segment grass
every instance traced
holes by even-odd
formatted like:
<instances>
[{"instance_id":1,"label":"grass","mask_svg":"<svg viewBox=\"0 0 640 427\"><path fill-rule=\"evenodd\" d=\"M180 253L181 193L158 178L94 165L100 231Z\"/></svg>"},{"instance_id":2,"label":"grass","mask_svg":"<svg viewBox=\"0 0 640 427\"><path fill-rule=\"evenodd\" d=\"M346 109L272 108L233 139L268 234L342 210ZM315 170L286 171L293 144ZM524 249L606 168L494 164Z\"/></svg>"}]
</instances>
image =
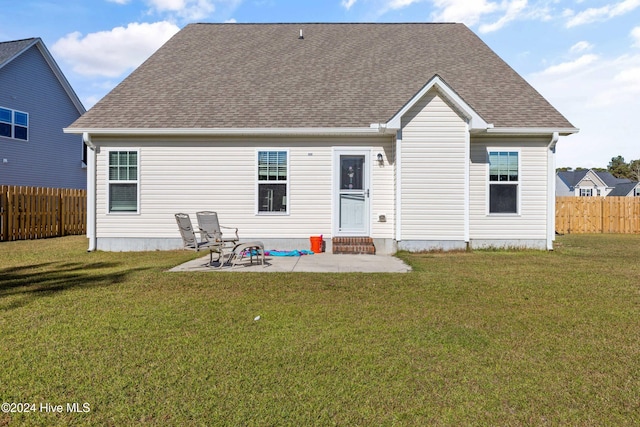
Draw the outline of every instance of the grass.
<instances>
[{"instance_id":1,"label":"grass","mask_svg":"<svg viewBox=\"0 0 640 427\"><path fill-rule=\"evenodd\" d=\"M77 237L0 243L0 402L34 402L35 413L0 413L0 425L146 425L335 426L494 425L640 425L640 236L618 235L560 236L554 252L526 251L477 251L466 253L399 254L415 269L410 274L220 273L169 273L164 270L197 256L190 252L86 253L86 239ZM87 413L67 413L67 403L89 404ZM63 405L63 413L46 412L40 404Z\"/></svg>"}]
</instances>

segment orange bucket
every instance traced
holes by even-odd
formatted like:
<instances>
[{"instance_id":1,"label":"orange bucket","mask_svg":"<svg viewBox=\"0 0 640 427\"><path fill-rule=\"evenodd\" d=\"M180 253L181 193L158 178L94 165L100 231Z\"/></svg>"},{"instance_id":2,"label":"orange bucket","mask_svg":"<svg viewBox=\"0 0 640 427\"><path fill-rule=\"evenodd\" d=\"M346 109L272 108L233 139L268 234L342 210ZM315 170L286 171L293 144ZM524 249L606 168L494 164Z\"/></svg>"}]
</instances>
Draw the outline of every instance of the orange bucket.
<instances>
[{"instance_id":1,"label":"orange bucket","mask_svg":"<svg viewBox=\"0 0 640 427\"><path fill-rule=\"evenodd\" d=\"M311 236L310 239L311 247L311 251L315 253L319 253L322 252L323 237L321 236Z\"/></svg>"}]
</instances>

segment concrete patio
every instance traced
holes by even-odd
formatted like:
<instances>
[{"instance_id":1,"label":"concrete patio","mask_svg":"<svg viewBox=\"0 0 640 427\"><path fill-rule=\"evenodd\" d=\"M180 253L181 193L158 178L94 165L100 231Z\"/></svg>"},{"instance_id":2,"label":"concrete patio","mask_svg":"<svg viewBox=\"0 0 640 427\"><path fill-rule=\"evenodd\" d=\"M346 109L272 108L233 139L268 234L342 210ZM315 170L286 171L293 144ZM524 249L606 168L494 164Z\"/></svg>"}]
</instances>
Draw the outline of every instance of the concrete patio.
<instances>
[{"instance_id":1,"label":"concrete patio","mask_svg":"<svg viewBox=\"0 0 640 427\"><path fill-rule=\"evenodd\" d=\"M262 273L273 272L295 272L340 273L353 272L376 273L408 273L412 268L396 257L385 255L359 255L319 253L318 254L297 256L265 256L265 265L260 265L254 256L253 264L248 258L243 259L241 263L234 267L225 266L218 269L215 260L213 267L208 265L210 255L187 262L168 271L177 272L205 271L218 272L258 272Z\"/></svg>"}]
</instances>

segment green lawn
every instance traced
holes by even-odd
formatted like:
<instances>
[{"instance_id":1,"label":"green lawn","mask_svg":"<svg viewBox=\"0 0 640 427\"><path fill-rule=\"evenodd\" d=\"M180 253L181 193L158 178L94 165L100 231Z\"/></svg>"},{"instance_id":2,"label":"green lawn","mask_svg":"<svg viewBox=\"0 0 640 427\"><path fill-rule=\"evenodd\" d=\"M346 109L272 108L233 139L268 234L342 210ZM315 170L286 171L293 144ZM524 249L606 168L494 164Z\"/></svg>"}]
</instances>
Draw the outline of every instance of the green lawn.
<instances>
[{"instance_id":1,"label":"green lawn","mask_svg":"<svg viewBox=\"0 0 640 427\"><path fill-rule=\"evenodd\" d=\"M257 426L574 425L640 425L640 235L560 236L554 252L536 251L400 254L415 270L410 274L220 273L168 273L164 270L197 256L191 252L86 253L87 239L74 237L34 241L0 243L0 402L16 403L8 409L30 409L28 413L0 412L0 425L206 425ZM50 412L60 404L63 413Z\"/></svg>"}]
</instances>

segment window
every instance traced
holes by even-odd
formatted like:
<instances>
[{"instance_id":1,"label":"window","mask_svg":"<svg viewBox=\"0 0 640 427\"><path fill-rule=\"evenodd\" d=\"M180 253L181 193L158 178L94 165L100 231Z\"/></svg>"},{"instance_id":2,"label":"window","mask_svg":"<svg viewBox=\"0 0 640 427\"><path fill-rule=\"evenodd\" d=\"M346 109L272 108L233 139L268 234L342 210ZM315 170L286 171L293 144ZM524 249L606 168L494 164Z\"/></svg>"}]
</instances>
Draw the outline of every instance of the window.
<instances>
[{"instance_id":1,"label":"window","mask_svg":"<svg viewBox=\"0 0 640 427\"><path fill-rule=\"evenodd\" d=\"M138 151L111 151L108 153L109 165L108 180L109 202L109 212L138 212Z\"/></svg>"},{"instance_id":2,"label":"window","mask_svg":"<svg viewBox=\"0 0 640 427\"><path fill-rule=\"evenodd\" d=\"M0 107L0 136L23 140L28 140L28 126L29 118L27 113L22 112Z\"/></svg>"},{"instance_id":3,"label":"window","mask_svg":"<svg viewBox=\"0 0 640 427\"><path fill-rule=\"evenodd\" d=\"M519 152L490 151L489 156L489 213L518 213L519 162Z\"/></svg>"},{"instance_id":4,"label":"window","mask_svg":"<svg viewBox=\"0 0 640 427\"><path fill-rule=\"evenodd\" d=\"M634 190L634 196L640 196L640 188L636 187Z\"/></svg>"},{"instance_id":5,"label":"window","mask_svg":"<svg viewBox=\"0 0 640 427\"><path fill-rule=\"evenodd\" d=\"M287 151L258 151L258 169L257 173L258 191L258 213L287 213L288 179L288 155Z\"/></svg>"},{"instance_id":6,"label":"window","mask_svg":"<svg viewBox=\"0 0 640 427\"><path fill-rule=\"evenodd\" d=\"M583 197L591 197L593 194L593 189L589 188L581 188L580 191L580 196Z\"/></svg>"}]
</instances>

